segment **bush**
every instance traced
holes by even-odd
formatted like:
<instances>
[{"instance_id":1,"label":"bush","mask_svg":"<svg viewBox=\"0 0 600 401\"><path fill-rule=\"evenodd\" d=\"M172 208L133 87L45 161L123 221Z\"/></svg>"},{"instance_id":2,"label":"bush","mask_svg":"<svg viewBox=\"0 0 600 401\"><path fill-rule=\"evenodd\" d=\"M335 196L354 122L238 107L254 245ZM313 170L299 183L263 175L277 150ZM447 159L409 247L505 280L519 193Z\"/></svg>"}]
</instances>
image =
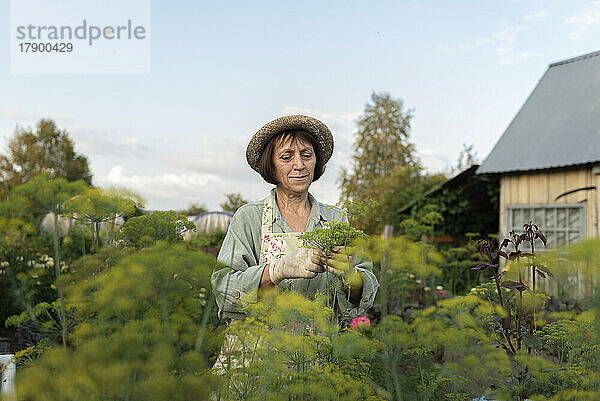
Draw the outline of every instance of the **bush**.
<instances>
[{"instance_id":1,"label":"bush","mask_svg":"<svg viewBox=\"0 0 600 401\"><path fill-rule=\"evenodd\" d=\"M210 276L215 264L214 259L201 252L188 250L183 244L173 246L163 242L153 247L127 255L119 254L114 265L98 269L98 262L107 254L84 258L79 265L90 264L88 279L75 281L67 286L68 308L73 311L77 325L69 336L69 349L55 347L45 352L35 364L20 371L17 377L18 392L21 397L32 400L88 400L92 399L175 400L205 399L211 388L206 384L216 380L210 377L206 368L210 350L219 347L209 338L202 344L197 344L199 337L206 338L201 322L204 313L211 313L206 301L210 296Z\"/></svg>"}]
</instances>

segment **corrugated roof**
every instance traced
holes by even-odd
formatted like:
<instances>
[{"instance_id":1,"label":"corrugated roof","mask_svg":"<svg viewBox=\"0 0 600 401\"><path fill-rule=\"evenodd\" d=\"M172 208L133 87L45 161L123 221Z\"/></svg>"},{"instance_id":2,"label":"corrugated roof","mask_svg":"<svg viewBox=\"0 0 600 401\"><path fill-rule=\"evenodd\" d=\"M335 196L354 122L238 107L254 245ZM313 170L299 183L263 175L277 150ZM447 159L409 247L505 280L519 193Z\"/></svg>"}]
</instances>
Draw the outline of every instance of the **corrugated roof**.
<instances>
[{"instance_id":1,"label":"corrugated roof","mask_svg":"<svg viewBox=\"0 0 600 401\"><path fill-rule=\"evenodd\" d=\"M555 168L600 162L600 51L552 63L491 152L478 169L476 174L498 173Z\"/></svg>"}]
</instances>

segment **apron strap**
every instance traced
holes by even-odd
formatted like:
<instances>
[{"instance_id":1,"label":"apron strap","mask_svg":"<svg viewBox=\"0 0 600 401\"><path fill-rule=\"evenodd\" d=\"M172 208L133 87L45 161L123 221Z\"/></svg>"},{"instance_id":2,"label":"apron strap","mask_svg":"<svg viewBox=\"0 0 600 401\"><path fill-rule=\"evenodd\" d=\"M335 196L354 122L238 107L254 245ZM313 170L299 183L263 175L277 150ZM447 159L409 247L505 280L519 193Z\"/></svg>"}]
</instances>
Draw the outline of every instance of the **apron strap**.
<instances>
[{"instance_id":1,"label":"apron strap","mask_svg":"<svg viewBox=\"0 0 600 401\"><path fill-rule=\"evenodd\" d=\"M273 219L273 204L272 193L263 201L262 216L262 230L261 234L263 235L272 233Z\"/></svg>"}]
</instances>

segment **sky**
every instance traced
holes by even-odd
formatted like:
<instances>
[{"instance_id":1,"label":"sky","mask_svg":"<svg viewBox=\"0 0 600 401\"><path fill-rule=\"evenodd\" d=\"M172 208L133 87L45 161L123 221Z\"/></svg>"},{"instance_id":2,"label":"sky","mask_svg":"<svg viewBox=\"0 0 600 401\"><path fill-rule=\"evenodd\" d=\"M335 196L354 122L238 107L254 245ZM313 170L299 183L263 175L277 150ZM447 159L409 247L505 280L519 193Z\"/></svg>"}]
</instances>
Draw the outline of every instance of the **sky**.
<instances>
[{"instance_id":1,"label":"sky","mask_svg":"<svg viewBox=\"0 0 600 401\"><path fill-rule=\"evenodd\" d=\"M246 164L245 149L249 140L262 125L279 116L300 113L320 118L333 132L336 149L323 177L309 189L321 202L336 203L339 198L338 180L342 167L351 167L352 145L357 122L372 92L388 92L414 114L410 138L428 172L443 172L454 166L463 144L473 145L481 161L485 158L551 63L600 49L600 1L357 1L209 1L151 0L151 62L149 74L12 74L10 66L10 0L0 0L0 85L0 153L17 127L33 127L40 118L51 118L73 138L76 151L88 157L96 185L125 187L142 195L148 210L182 209L195 202L217 211L226 193L239 192L249 200L264 198L271 187Z\"/></svg>"}]
</instances>

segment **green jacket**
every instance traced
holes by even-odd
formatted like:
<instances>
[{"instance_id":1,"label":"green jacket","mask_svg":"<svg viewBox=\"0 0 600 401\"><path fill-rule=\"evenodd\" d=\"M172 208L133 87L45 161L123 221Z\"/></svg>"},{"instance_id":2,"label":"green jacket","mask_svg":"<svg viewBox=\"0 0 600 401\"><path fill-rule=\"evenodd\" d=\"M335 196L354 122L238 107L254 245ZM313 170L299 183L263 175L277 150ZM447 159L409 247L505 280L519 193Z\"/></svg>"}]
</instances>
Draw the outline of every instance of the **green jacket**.
<instances>
[{"instance_id":1,"label":"green jacket","mask_svg":"<svg viewBox=\"0 0 600 401\"><path fill-rule=\"evenodd\" d=\"M246 204L237 210L232 219L217 259L227 266L213 273L211 280L221 318L245 318L242 309L248 303L257 302L257 293L264 267L259 262L262 238L261 220L264 199ZM378 282L372 271L372 263L362 262L356 265L363 277L363 290L360 302L356 305L349 301L340 279L336 277L337 295L335 312L338 319L349 319L363 315L372 306L378 287ZM340 209L317 202L313 196L309 194L309 200L312 206L307 225L307 231L312 231L322 221L347 221L347 217ZM295 279L282 281L278 286L281 290L296 290L311 299L317 291L325 293L326 273L321 273L312 279ZM281 214L275 202L273 209L273 233L293 232Z\"/></svg>"}]
</instances>

